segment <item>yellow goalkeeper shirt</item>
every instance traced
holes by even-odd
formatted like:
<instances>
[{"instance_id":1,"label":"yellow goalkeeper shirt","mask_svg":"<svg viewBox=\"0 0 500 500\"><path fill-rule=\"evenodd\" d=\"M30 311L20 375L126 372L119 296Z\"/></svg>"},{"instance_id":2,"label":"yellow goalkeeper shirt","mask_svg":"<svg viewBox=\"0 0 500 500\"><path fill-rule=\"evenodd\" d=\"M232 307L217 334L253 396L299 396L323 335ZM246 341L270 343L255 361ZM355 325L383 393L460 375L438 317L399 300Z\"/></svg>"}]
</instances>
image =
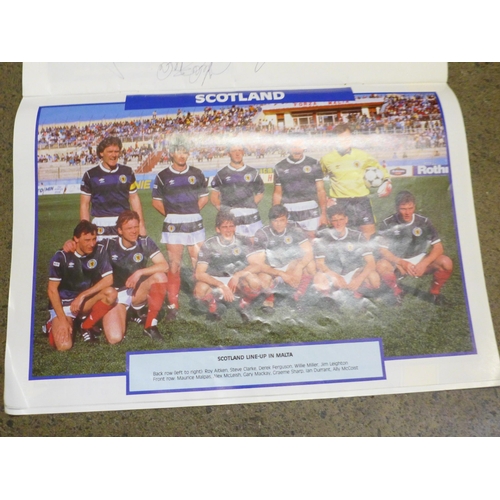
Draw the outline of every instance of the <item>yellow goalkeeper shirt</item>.
<instances>
[{"instance_id":1,"label":"yellow goalkeeper shirt","mask_svg":"<svg viewBox=\"0 0 500 500\"><path fill-rule=\"evenodd\" d=\"M341 156L336 150L330 153L321 158L320 162L323 172L330 178L330 185L329 196L333 198L350 198L367 196L370 192L366 186L364 180L364 174L366 169L370 167L379 168L384 174L384 178L388 178L390 174L382 167L377 160L362 150L353 148L347 153Z\"/></svg>"}]
</instances>

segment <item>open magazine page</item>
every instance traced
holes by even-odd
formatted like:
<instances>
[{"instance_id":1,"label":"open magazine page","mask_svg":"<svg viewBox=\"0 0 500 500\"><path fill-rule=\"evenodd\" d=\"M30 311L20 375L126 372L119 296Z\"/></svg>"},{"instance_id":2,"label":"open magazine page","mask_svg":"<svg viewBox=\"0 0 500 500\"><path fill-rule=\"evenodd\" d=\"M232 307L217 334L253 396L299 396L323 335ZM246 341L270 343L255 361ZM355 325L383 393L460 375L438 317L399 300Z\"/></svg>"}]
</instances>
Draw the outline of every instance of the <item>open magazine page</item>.
<instances>
[{"instance_id":1,"label":"open magazine page","mask_svg":"<svg viewBox=\"0 0 500 500\"><path fill-rule=\"evenodd\" d=\"M235 87L233 78L225 90L188 87L185 92L144 94L137 92L24 98L16 121L14 243L6 367L5 411L15 414L199 405L381 394L498 385L500 371L480 260L464 129L458 103L446 83L320 85ZM80 219L92 219L97 226L80 225Z\"/></svg>"}]
</instances>

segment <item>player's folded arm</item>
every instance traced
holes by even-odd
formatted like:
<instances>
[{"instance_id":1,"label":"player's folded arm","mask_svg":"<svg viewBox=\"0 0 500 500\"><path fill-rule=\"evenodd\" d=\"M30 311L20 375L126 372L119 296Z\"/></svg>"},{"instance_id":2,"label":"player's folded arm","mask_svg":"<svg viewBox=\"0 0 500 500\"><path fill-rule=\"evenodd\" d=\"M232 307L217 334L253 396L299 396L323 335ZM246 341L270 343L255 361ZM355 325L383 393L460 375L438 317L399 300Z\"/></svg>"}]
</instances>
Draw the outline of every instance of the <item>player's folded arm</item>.
<instances>
[{"instance_id":1,"label":"player's folded arm","mask_svg":"<svg viewBox=\"0 0 500 500\"><path fill-rule=\"evenodd\" d=\"M199 281L215 287L219 286L221 283L217 280L207 273L208 267L208 262L200 261L200 259L197 263L195 270L195 277L196 281Z\"/></svg>"},{"instance_id":2,"label":"player's folded arm","mask_svg":"<svg viewBox=\"0 0 500 500\"><path fill-rule=\"evenodd\" d=\"M168 272L169 268L169 265L167 261L163 255L159 250L158 252L152 255L151 257L152 263L153 261L153 266L149 266L146 270L152 273L160 272L164 272L164 273Z\"/></svg>"},{"instance_id":3,"label":"player's folded arm","mask_svg":"<svg viewBox=\"0 0 500 500\"><path fill-rule=\"evenodd\" d=\"M94 285L86 290L80 293L80 295L76 298L83 297L84 301L89 299L93 297L107 288L111 288L115 292L117 291L112 287L113 283L113 272L108 272Z\"/></svg>"}]
</instances>

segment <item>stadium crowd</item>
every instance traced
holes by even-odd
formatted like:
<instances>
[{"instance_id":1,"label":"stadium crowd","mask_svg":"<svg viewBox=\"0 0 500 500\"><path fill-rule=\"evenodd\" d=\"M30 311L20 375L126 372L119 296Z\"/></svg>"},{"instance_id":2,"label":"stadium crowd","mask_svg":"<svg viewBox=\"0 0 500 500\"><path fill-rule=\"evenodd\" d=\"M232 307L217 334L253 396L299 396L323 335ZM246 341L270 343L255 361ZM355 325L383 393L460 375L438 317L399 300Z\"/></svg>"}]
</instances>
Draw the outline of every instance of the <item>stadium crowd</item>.
<instances>
[{"instance_id":1,"label":"stadium crowd","mask_svg":"<svg viewBox=\"0 0 500 500\"><path fill-rule=\"evenodd\" d=\"M279 129L267 118L262 118L260 106L234 106L215 109L207 106L202 112L184 111L180 109L173 115L159 116L155 111L150 117L90 123L79 126L75 124L46 126L40 127L38 138L38 161L42 163L65 162L69 165L88 165L96 162L95 147L101 138L109 136L120 136L123 142L136 145L125 149L121 161L126 164L130 159L139 161L152 151L167 151L170 135L179 133L205 136L205 143L201 149L192 153L197 162L210 161L223 154L223 148L216 141L217 135L228 133L257 132L266 135L287 134L301 132L312 134L329 134L338 122L348 122L354 134L387 133L414 134L415 148L443 147L446 140L438 103L433 95L388 95L378 113L369 116L360 112L341 113L336 117L336 121L325 125L307 124L296 124L293 128ZM248 153L257 157L270 154L283 148L268 141ZM67 153L54 153L53 149L70 148ZM138 145L146 141L148 145ZM42 150L52 150L46 154Z\"/></svg>"}]
</instances>

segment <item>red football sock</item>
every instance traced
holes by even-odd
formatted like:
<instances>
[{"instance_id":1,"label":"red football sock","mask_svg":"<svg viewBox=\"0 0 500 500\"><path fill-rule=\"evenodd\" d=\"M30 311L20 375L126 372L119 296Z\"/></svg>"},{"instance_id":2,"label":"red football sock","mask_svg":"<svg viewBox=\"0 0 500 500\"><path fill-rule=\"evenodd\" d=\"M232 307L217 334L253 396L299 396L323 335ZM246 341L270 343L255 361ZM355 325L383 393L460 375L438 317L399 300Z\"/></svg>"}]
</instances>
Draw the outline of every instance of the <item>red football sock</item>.
<instances>
[{"instance_id":1,"label":"red football sock","mask_svg":"<svg viewBox=\"0 0 500 500\"><path fill-rule=\"evenodd\" d=\"M86 330L91 328L109 311L113 308L115 304L111 305L107 305L102 301L98 301L91 309L90 313L82 324L82 328Z\"/></svg>"},{"instance_id":2,"label":"red football sock","mask_svg":"<svg viewBox=\"0 0 500 500\"><path fill-rule=\"evenodd\" d=\"M267 307L274 308L275 296L274 294L271 294L266 296L264 301L263 303L263 307Z\"/></svg>"},{"instance_id":3,"label":"red football sock","mask_svg":"<svg viewBox=\"0 0 500 500\"><path fill-rule=\"evenodd\" d=\"M265 297L263 304L264 307L269 307L273 308L274 307L275 299L275 295L273 291L277 284L273 281L272 285L268 288L263 289L261 293L264 293Z\"/></svg>"},{"instance_id":4,"label":"red football sock","mask_svg":"<svg viewBox=\"0 0 500 500\"><path fill-rule=\"evenodd\" d=\"M313 276L309 274L305 273L303 273L298 287L296 291L293 296L293 299L296 301L300 300L301 297L305 294L307 289L309 285L312 280Z\"/></svg>"},{"instance_id":5,"label":"red football sock","mask_svg":"<svg viewBox=\"0 0 500 500\"><path fill-rule=\"evenodd\" d=\"M451 270L437 270L433 275L433 282L431 286L430 293L434 295L439 295L440 291L443 286L451 276L452 272Z\"/></svg>"},{"instance_id":6,"label":"red football sock","mask_svg":"<svg viewBox=\"0 0 500 500\"><path fill-rule=\"evenodd\" d=\"M383 283L387 285L393 292L395 296L401 295L402 291L400 287L399 287L397 283L397 279L395 273L386 273L381 275L381 279Z\"/></svg>"},{"instance_id":7,"label":"red football sock","mask_svg":"<svg viewBox=\"0 0 500 500\"><path fill-rule=\"evenodd\" d=\"M208 305L208 309L209 313L215 313L217 310L217 303L215 297L211 291L204 296L200 299L202 302L206 302Z\"/></svg>"},{"instance_id":8,"label":"red football sock","mask_svg":"<svg viewBox=\"0 0 500 500\"><path fill-rule=\"evenodd\" d=\"M145 328L149 328L152 324L152 321L157 317L160 310L164 302L165 297L167 292L168 283L153 283L149 291L148 300L148 312L145 324Z\"/></svg>"},{"instance_id":9,"label":"red football sock","mask_svg":"<svg viewBox=\"0 0 500 500\"><path fill-rule=\"evenodd\" d=\"M178 301L181 282L180 272L176 273L175 274L169 271L167 275L168 277L167 290L168 300L170 305L177 309L179 308L179 301Z\"/></svg>"},{"instance_id":10,"label":"red football sock","mask_svg":"<svg viewBox=\"0 0 500 500\"><path fill-rule=\"evenodd\" d=\"M48 336L48 340L50 345L55 348L56 347L55 340L53 336L52 329L52 322L50 319L46 324L46 332Z\"/></svg>"}]
</instances>

